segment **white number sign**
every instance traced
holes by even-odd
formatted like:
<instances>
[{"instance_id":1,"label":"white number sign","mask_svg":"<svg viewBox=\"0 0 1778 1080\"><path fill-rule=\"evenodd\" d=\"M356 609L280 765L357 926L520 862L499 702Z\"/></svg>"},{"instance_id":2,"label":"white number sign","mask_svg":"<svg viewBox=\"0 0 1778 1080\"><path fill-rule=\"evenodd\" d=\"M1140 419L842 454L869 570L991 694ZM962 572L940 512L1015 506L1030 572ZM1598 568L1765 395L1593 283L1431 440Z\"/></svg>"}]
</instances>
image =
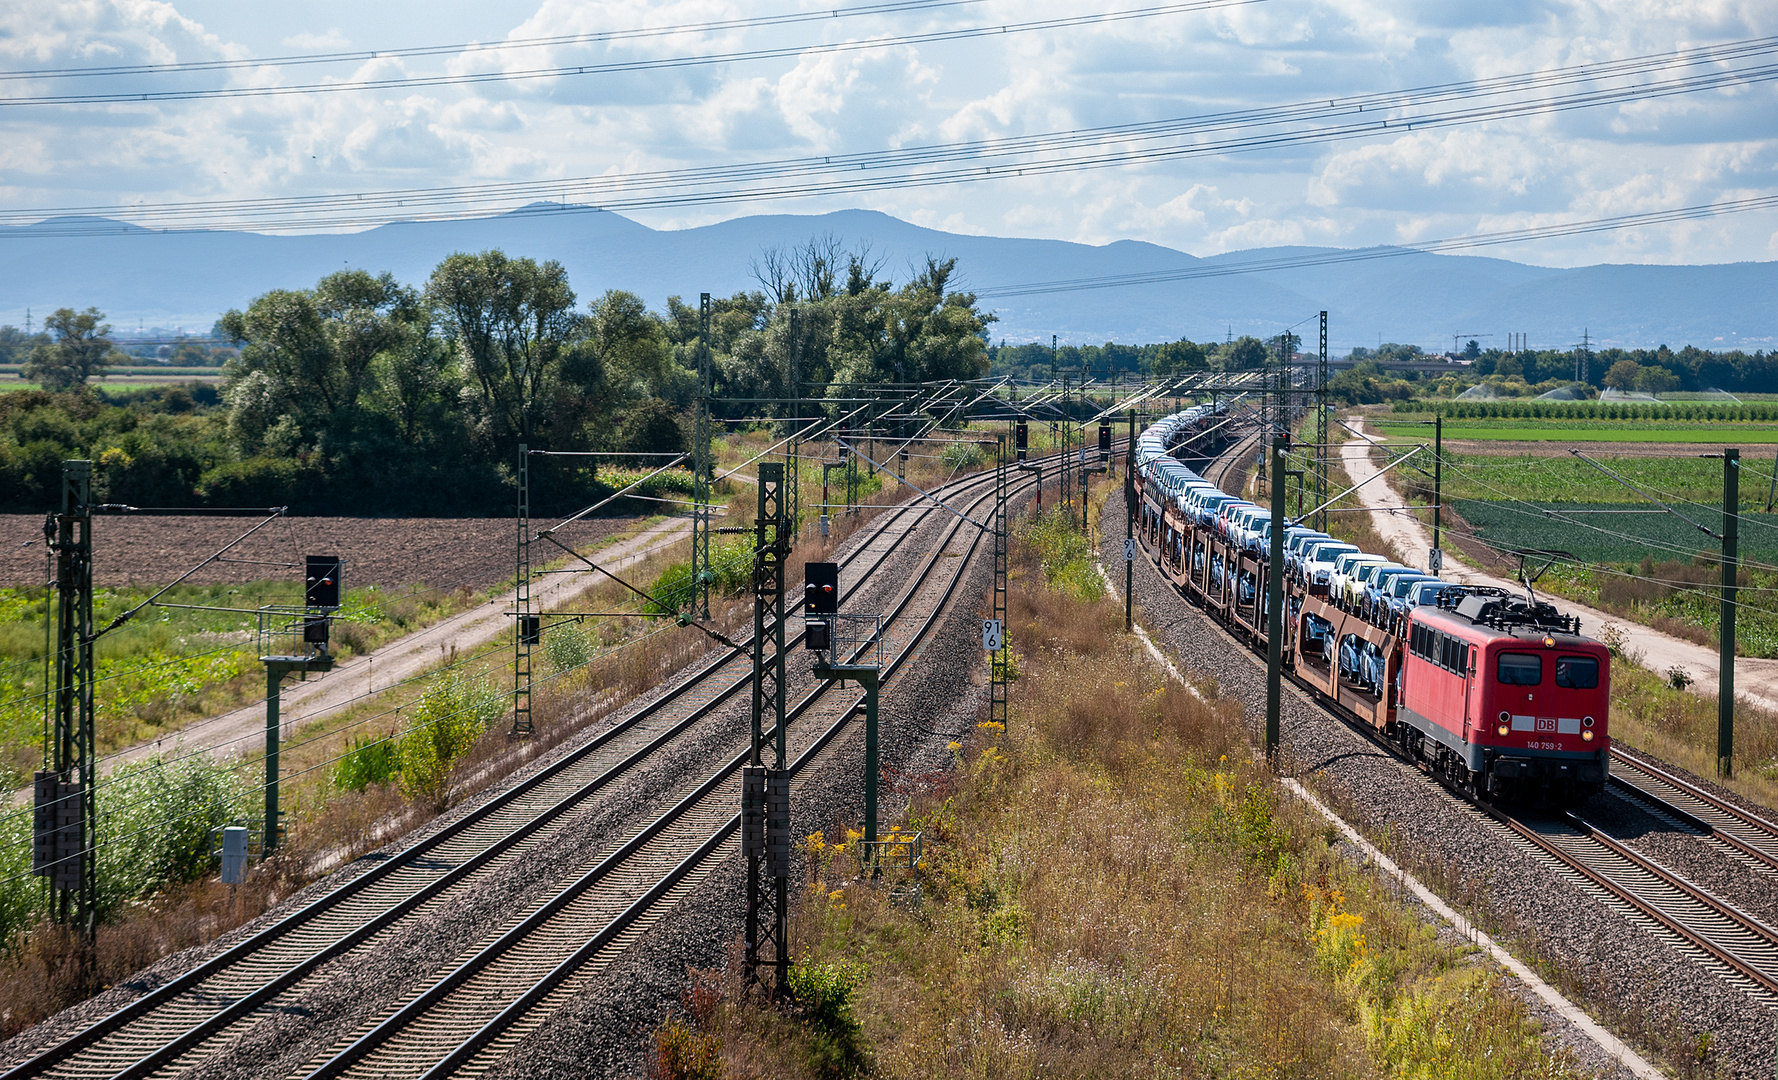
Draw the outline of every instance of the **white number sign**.
<instances>
[{"instance_id":1,"label":"white number sign","mask_svg":"<svg viewBox=\"0 0 1778 1080\"><path fill-rule=\"evenodd\" d=\"M982 642L984 650L991 653L1001 651L1003 644L1003 630L1001 621L996 619L987 619L982 622Z\"/></svg>"},{"instance_id":2,"label":"white number sign","mask_svg":"<svg viewBox=\"0 0 1778 1080\"><path fill-rule=\"evenodd\" d=\"M1133 538L1126 538L1123 542L1123 547L1124 561L1131 562L1135 561L1137 550L1137 541Z\"/></svg>"}]
</instances>

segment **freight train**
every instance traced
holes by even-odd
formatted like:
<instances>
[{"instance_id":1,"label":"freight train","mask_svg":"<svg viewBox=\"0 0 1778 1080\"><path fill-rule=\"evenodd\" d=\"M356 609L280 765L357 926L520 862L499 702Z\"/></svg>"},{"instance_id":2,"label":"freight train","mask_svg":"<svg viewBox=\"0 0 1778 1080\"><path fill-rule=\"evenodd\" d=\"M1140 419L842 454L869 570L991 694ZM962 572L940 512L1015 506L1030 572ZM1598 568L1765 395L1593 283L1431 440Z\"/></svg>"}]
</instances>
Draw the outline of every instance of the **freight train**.
<instances>
[{"instance_id":1,"label":"freight train","mask_svg":"<svg viewBox=\"0 0 1778 1080\"><path fill-rule=\"evenodd\" d=\"M1281 573L1283 584L1283 662L1299 683L1352 720L1364 724L1451 785L1484 799L1550 807L1576 806L1598 793L1608 780L1610 655L1605 645L1581 634L1579 621L1533 596L1447 582L1287 520L1274 523L1268 510L1218 488L1182 462L1174 449L1201 440L1227 423L1219 406L1202 405L1165 417L1141 434L1136 447L1137 536L1163 576L1184 596L1257 651L1267 651L1270 576ZM1285 529L1283 567L1269 565L1272 528Z\"/></svg>"}]
</instances>

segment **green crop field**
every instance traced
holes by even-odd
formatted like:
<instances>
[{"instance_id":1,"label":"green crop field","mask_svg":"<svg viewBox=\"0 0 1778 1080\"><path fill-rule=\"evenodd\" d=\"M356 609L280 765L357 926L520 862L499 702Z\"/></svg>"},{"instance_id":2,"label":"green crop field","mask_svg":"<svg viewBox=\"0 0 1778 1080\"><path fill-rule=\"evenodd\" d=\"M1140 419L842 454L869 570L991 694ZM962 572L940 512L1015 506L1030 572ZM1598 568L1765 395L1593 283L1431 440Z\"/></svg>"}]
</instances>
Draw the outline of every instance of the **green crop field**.
<instances>
[{"instance_id":1,"label":"green crop field","mask_svg":"<svg viewBox=\"0 0 1778 1080\"><path fill-rule=\"evenodd\" d=\"M1720 421L1707 424L1661 425L1646 421L1609 421L1579 422L1567 419L1544 422L1518 419L1497 421L1457 420L1445 422L1442 437L1449 440L1656 443L1720 445L1760 445L1778 443L1778 425ZM1430 427L1421 423L1404 423L1381 420L1370 425L1378 432L1393 439L1419 442L1430 438Z\"/></svg>"},{"instance_id":2,"label":"green crop field","mask_svg":"<svg viewBox=\"0 0 1778 1080\"><path fill-rule=\"evenodd\" d=\"M1566 550L1585 562L1637 563L1644 559L1690 561L1698 552L1714 556L1720 549L1717 539L1700 531L1692 522L1716 529L1720 527L1720 510L1687 505L1675 508L1683 518L1646 503L1537 503L1456 499L1452 505L1486 543L1497 548ZM1739 550L1742 559L1778 565L1778 514L1742 513Z\"/></svg>"},{"instance_id":3,"label":"green crop field","mask_svg":"<svg viewBox=\"0 0 1778 1080\"><path fill-rule=\"evenodd\" d=\"M1665 455L1588 453L1584 458L1554 449L1543 455L1444 452L1443 489L1446 498L1477 500L1524 500L1536 503L1605 504L1632 503L1647 499L1702 504L1711 508L1695 512L1719 515L1723 482L1723 461L1685 452ZM1738 486L1742 513L1764 509L1772 477L1772 459L1743 457ZM1402 478L1416 489L1424 486L1430 496L1430 454L1400 467ZM1657 508L1653 502L1641 501L1642 508Z\"/></svg>"}]
</instances>

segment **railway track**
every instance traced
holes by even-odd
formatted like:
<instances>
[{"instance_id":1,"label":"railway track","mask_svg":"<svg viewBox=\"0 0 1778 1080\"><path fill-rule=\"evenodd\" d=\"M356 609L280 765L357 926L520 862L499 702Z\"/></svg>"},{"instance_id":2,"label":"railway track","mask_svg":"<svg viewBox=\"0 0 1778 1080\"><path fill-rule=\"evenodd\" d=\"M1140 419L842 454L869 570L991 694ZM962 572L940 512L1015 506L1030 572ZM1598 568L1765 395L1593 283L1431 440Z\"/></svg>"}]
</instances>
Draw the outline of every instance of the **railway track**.
<instances>
[{"instance_id":1,"label":"railway track","mask_svg":"<svg viewBox=\"0 0 1778 1080\"><path fill-rule=\"evenodd\" d=\"M1519 817L1451 786L1348 710L1287 670L1292 684L1332 715L1486 816L1552 868L1568 874L1593 895L1614 905L1648 929L1657 931L1722 974L1745 983L1770 1004L1778 1004L1778 930L1615 839L1575 811L1551 818ZM1771 866L1778 848L1778 827L1635 755L1614 751L1614 760L1632 769L1632 776L1619 782L1639 797L1709 832L1742 854ZM1226 476L1228 462L1244 451L1238 444L1216 460ZM1239 644L1239 639L1213 617L1209 620Z\"/></svg>"},{"instance_id":2,"label":"railway track","mask_svg":"<svg viewBox=\"0 0 1778 1080\"><path fill-rule=\"evenodd\" d=\"M1613 745L1611 782L1632 796L1705 832L1763 869L1778 871L1778 825L1743 809L1673 772Z\"/></svg>"},{"instance_id":3,"label":"railway track","mask_svg":"<svg viewBox=\"0 0 1778 1080\"><path fill-rule=\"evenodd\" d=\"M309 1078L480 1075L596 975L601 960L620 952L720 857L732 852L739 826L737 773L750 755L743 745L718 770L685 793L674 805L519 922L475 950L423 992L305 1069ZM883 672L885 682L914 654L960 584L983 535L975 530L949 574L933 575L966 523L959 519L950 521L944 535L887 617L891 628L910 616L917 626ZM836 693L830 683L817 683L786 711L793 783L850 724L863 695ZM972 501L965 514L993 497L990 492Z\"/></svg>"},{"instance_id":4,"label":"railway track","mask_svg":"<svg viewBox=\"0 0 1778 1080\"><path fill-rule=\"evenodd\" d=\"M0 1080L30 1077L141 1077L177 1071L203 1061L214 1048L250 1028L277 1001L330 961L362 948L392 928L437 910L453 892L484 880L562 831L586 801L675 743L751 683L750 659L739 651L714 660L594 738L468 814L243 941L0 1075ZM844 594L853 595L936 508L916 501L897 507L872 526L873 535L840 562L854 579ZM943 489L946 495L992 498L992 473L955 480Z\"/></svg>"},{"instance_id":5,"label":"railway track","mask_svg":"<svg viewBox=\"0 0 1778 1080\"><path fill-rule=\"evenodd\" d=\"M1617 902L1645 924L1653 924L1720 969L1753 984L1770 1003L1778 1002L1778 931L1613 838L1578 812L1569 811L1558 818L1521 818L1479 801L1469 800L1541 854L1581 880L1591 891Z\"/></svg>"}]
</instances>

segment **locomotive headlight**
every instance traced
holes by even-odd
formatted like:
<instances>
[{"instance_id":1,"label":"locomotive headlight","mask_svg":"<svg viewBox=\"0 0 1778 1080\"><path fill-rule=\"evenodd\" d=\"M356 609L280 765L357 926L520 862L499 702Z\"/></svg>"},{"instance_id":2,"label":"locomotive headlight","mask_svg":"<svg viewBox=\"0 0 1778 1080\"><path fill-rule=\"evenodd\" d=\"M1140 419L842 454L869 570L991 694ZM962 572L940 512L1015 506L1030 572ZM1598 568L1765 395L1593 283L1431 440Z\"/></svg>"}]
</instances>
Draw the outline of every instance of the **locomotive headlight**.
<instances>
[{"instance_id":1,"label":"locomotive headlight","mask_svg":"<svg viewBox=\"0 0 1778 1080\"><path fill-rule=\"evenodd\" d=\"M1582 723L1583 727L1588 728L1592 728L1595 724L1594 717L1588 716L1583 718Z\"/></svg>"},{"instance_id":2,"label":"locomotive headlight","mask_svg":"<svg viewBox=\"0 0 1778 1080\"><path fill-rule=\"evenodd\" d=\"M1507 724L1501 724L1497 726L1497 733L1501 736L1507 736L1510 732L1510 726Z\"/></svg>"},{"instance_id":3,"label":"locomotive headlight","mask_svg":"<svg viewBox=\"0 0 1778 1080\"><path fill-rule=\"evenodd\" d=\"M1594 734L1592 730L1586 729L1581 732L1582 741L1592 741Z\"/></svg>"},{"instance_id":4,"label":"locomotive headlight","mask_svg":"<svg viewBox=\"0 0 1778 1080\"><path fill-rule=\"evenodd\" d=\"M1542 642L1545 648L1554 648L1556 644L1554 637L1546 636Z\"/></svg>"}]
</instances>

